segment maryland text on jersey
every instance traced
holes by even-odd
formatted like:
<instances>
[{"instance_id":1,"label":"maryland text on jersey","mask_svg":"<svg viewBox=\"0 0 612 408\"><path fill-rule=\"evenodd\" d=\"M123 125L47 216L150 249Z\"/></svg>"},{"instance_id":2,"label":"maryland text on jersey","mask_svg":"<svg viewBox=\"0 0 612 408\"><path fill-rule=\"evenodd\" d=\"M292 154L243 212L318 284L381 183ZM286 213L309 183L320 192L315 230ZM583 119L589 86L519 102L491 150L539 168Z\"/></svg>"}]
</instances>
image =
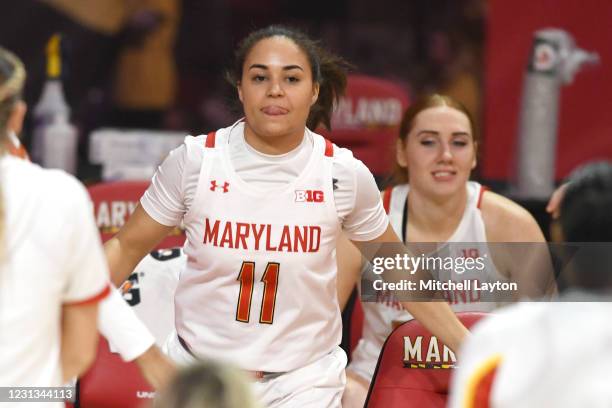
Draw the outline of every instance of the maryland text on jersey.
<instances>
[{"instance_id":1,"label":"maryland text on jersey","mask_svg":"<svg viewBox=\"0 0 612 408\"><path fill-rule=\"evenodd\" d=\"M280 252L298 252L311 253L319 251L321 234L321 227L309 225L278 226L270 224L254 224L241 222L210 220L206 217L203 241L205 245L235 249Z\"/></svg>"}]
</instances>

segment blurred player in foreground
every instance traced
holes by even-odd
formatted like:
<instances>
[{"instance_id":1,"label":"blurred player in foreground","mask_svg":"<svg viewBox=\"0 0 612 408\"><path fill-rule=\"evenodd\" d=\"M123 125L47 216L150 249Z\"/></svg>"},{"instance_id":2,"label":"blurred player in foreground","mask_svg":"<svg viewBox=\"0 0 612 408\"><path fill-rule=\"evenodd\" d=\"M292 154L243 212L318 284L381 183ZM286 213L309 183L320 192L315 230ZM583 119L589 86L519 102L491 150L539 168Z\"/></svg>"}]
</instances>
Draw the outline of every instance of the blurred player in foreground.
<instances>
[{"instance_id":1,"label":"blurred player in foreground","mask_svg":"<svg viewBox=\"0 0 612 408\"><path fill-rule=\"evenodd\" d=\"M208 360L193 365L180 372L167 389L156 399L155 408L195 408L199 407L214 408L260 408L261 404L257 403L249 386L245 373L235 368L225 364Z\"/></svg>"},{"instance_id":2,"label":"blurred player in foreground","mask_svg":"<svg viewBox=\"0 0 612 408\"><path fill-rule=\"evenodd\" d=\"M147 328L121 298L121 294L112 288L109 295L99 303L99 330L109 341L113 349L120 354L124 361L135 361L139 366L143 375L152 386L157 388L164 385L172 375L175 368L155 344L155 338ZM19 118L25 114L26 106L18 97L18 93L4 103L6 109L13 109L12 115L7 122L7 130L5 136L0 144L0 150L15 159L23 159L19 161L29 162L29 156L17 135L21 130L21 122ZM151 287L160 287L163 282L154 282ZM155 323L149 322L154 328L159 326L159 319ZM147 264L143 259L146 266L155 269L151 261ZM1 67L8 72L10 68L9 64ZM173 275L169 275L168 279L178 279ZM159 311L163 315L169 311ZM172 286L165 286L165 290ZM174 308L168 308L172 312ZM4 64L8 64L6 60Z\"/></svg>"},{"instance_id":3,"label":"blurred player in foreground","mask_svg":"<svg viewBox=\"0 0 612 408\"><path fill-rule=\"evenodd\" d=\"M612 326L610 318L612 314L612 276L610 272L612 231L612 165L608 161L588 165L574 172L562 193L559 220L566 251L571 255L571 262L567 268L570 287L559 299L563 302L547 303L529 303L513 305L482 321L462 349L462 361L453 378L450 407L540 407L544 406L565 407L589 406L594 407L612 406L612 376L609 369L612 362L609 351L612 340Z\"/></svg>"},{"instance_id":4,"label":"blurred player in foreground","mask_svg":"<svg viewBox=\"0 0 612 408\"><path fill-rule=\"evenodd\" d=\"M98 303L109 294L108 271L95 225L88 196L82 185L73 177L61 171L43 169L27 161L8 154L7 149L21 128L26 108L20 97L25 79L25 69L19 60L8 51L0 48L0 333L0 385L14 387L38 387L59 386L67 380L85 371L95 357L98 336L97 325ZM61 401L52 406L64 406ZM61 397L72 397L64 393Z\"/></svg>"}]
</instances>

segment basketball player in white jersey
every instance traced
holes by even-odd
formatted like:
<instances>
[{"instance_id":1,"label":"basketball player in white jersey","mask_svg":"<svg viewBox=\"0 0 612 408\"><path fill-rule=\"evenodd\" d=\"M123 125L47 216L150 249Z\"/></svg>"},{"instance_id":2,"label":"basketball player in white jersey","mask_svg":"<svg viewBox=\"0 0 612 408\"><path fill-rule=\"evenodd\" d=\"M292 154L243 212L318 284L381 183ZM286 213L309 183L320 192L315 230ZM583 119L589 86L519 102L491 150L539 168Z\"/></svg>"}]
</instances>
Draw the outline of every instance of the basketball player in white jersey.
<instances>
[{"instance_id":1,"label":"basketball player in white jersey","mask_svg":"<svg viewBox=\"0 0 612 408\"><path fill-rule=\"evenodd\" d=\"M136 361L143 375L152 386L156 388L162 387L174 373L174 366L155 344L157 338L159 346L163 345L162 333L168 333L173 325L168 316L173 316L172 296L178 279L178 269L185 264L166 263L164 268L159 265L160 261L176 257L167 255L166 252L156 251L143 260L139 266L140 274L150 276L147 280L146 290L149 304L148 308L137 306L135 314L122 298L120 293L111 287L109 295L100 301L98 305L98 328L100 332L109 342L111 349L119 354L124 361ZM17 136L19 130L12 124L6 137L1 144L7 155L29 162L29 155ZM162 307L156 313L157 319L150 318L153 301ZM25 111L25 105L16 104L18 112ZM133 306L135 301L126 299Z\"/></svg>"},{"instance_id":2,"label":"basketball player in white jersey","mask_svg":"<svg viewBox=\"0 0 612 408\"><path fill-rule=\"evenodd\" d=\"M111 287L110 294L99 303L98 314L99 331L108 340L112 351L117 352L125 362L135 361L146 379L153 387L159 388L169 381L174 372L173 365L155 344L162 345L166 335L173 327L173 297L180 269L184 266L185 260L180 249L172 249L169 256L166 250L155 251L149 255L139 264L136 272L130 276L130 281L123 284L120 292ZM13 132L11 137L6 140L7 152L10 156L29 161L29 156ZM146 307L139 300L145 296L148 300ZM143 275L148 276L143 290ZM173 259L170 263L162 261ZM138 303L133 297L138 296ZM132 295L135 291L139 295ZM132 305L134 310L129 309ZM125 300L121 296L122 292Z\"/></svg>"},{"instance_id":3,"label":"basketball player in white jersey","mask_svg":"<svg viewBox=\"0 0 612 408\"><path fill-rule=\"evenodd\" d=\"M407 242L447 242L436 253L444 256L481 259L486 263L483 271L473 269L454 276L438 276L440 280L457 279L485 282L509 280L514 272L511 265L496 266L485 242L544 242L544 236L532 216L517 204L495 193L486 190L478 183L469 181L471 170L476 166L477 140L471 116L461 104L447 96L431 95L417 102L406 111L401 123L397 149L396 185L383 192L383 201L395 232ZM364 324L362 337L352 355L352 359L347 371L348 383L343 399L343 407L362 407L384 342L396 324L402 323L413 318L390 293L380 291L375 302L362 302L364 313ZM445 296L454 311L491 311L498 305L494 301L481 301L481 292L472 288L468 290L444 291ZM351 270L352 279L339 285L341 304L345 302L359 277L362 267L355 249L343 244L344 251L339 251L340 267Z\"/></svg>"},{"instance_id":4,"label":"basketball player in white jersey","mask_svg":"<svg viewBox=\"0 0 612 408\"><path fill-rule=\"evenodd\" d=\"M237 89L246 118L228 127L197 137L187 137L184 144L172 152L158 170L135 212L118 234L105 245L114 281L122 282L150 249L182 221L186 228L187 267L181 275L175 297L177 335L171 337L165 347L176 362L188 364L198 359L214 357L234 363L251 374L256 395L268 407L339 407L345 381L346 356L338 346L341 336L341 317L337 300L335 247L341 230L356 243L399 240L388 223L373 176L348 150L338 148L311 130L321 123L329 127L333 103L346 88L345 62L324 50L300 32L273 26L251 33L236 51L236 63L229 76ZM408 309L451 347L457 347L467 333L446 304L438 302L407 304Z\"/></svg>"},{"instance_id":5,"label":"basketball player in white jersey","mask_svg":"<svg viewBox=\"0 0 612 408\"><path fill-rule=\"evenodd\" d=\"M8 399L6 406L32 406L18 401L26 395L18 387L43 387L60 386L68 379L85 371L95 357L97 338L97 314L98 302L109 294L108 271L86 191L77 180L61 171L42 169L38 166L8 154L9 134L18 133L21 129L26 109L20 98L25 78L25 71L21 62L6 50L0 50L0 386L14 388L2 397ZM62 407L63 402L54 402L44 405ZM58 397L75 397L66 391Z\"/></svg>"},{"instance_id":6,"label":"basketball player in white jersey","mask_svg":"<svg viewBox=\"0 0 612 408\"><path fill-rule=\"evenodd\" d=\"M449 406L454 407L581 407L606 407L612 405L612 394L610 368L612 357L609 351L612 338L611 303L612 281L610 273L612 232L612 163L599 162L587 165L573 172L569 183L564 185L557 208L561 237L572 255L571 264L564 268L569 289L560 294L559 302L545 302L516 304L505 308L495 315L482 320L474 329L474 334L462 349L462 363L453 377Z\"/></svg>"}]
</instances>

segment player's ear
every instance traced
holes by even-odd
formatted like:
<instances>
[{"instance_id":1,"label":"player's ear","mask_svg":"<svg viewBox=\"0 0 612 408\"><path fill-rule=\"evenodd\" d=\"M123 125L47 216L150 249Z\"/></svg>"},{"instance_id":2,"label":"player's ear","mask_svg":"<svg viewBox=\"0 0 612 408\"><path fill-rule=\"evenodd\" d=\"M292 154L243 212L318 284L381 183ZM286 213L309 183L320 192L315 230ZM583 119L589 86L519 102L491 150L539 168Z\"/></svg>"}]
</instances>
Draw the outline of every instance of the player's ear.
<instances>
[{"instance_id":1,"label":"player's ear","mask_svg":"<svg viewBox=\"0 0 612 408\"><path fill-rule=\"evenodd\" d=\"M242 90L241 83L239 80L236 84L237 92L238 92L239 100L242 102L240 103L244 103L243 99L243 95Z\"/></svg>"},{"instance_id":2,"label":"player's ear","mask_svg":"<svg viewBox=\"0 0 612 408\"><path fill-rule=\"evenodd\" d=\"M319 94L320 88L320 87L319 83L315 82L313 85L313 95L311 101L311 106L315 104L317 102Z\"/></svg>"},{"instance_id":3,"label":"player's ear","mask_svg":"<svg viewBox=\"0 0 612 408\"><path fill-rule=\"evenodd\" d=\"M403 168L407 168L408 164L408 162L405 151L405 143L402 139L398 138L396 141L396 159L399 166Z\"/></svg>"}]
</instances>

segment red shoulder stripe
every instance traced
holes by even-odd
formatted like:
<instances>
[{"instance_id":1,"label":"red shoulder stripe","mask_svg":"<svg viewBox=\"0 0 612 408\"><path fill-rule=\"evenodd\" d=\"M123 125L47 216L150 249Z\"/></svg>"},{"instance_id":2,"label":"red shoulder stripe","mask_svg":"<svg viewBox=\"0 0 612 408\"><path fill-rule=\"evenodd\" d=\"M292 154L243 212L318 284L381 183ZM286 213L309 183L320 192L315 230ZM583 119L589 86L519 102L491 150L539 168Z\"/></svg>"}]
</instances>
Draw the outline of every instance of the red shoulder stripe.
<instances>
[{"instance_id":1,"label":"red shoulder stripe","mask_svg":"<svg viewBox=\"0 0 612 408\"><path fill-rule=\"evenodd\" d=\"M483 376L477 384L474 395L473 403L472 408L487 408L491 407L490 400L491 400L492 390L497 372L498 372L498 366L494 366L485 374Z\"/></svg>"},{"instance_id":2,"label":"red shoulder stripe","mask_svg":"<svg viewBox=\"0 0 612 408\"><path fill-rule=\"evenodd\" d=\"M502 359L501 355L495 354L480 363L469 377L465 389L461 406L467 408L488 408L491 406L490 401L495 378Z\"/></svg>"},{"instance_id":3,"label":"red shoulder stripe","mask_svg":"<svg viewBox=\"0 0 612 408\"><path fill-rule=\"evenodd\" d=\"M83 300L72 302L65 302L64 305L71 306L79 306L90 305L98 302L107 297L110 293L110 285L106 285L104 289L102 291L95 295L89 298Z\"/></svg>"},{"instance_id":4,"label":"red shoulder stripe","mask_svg":"<svg viewBox=\"0 0 612 408\"><path fill-rule=\"evenodd\" d=\"M388 187L384 190L383 195L383 206L385 210L386 213L389 214L390 208L390 204L392 193L393 187Z\"/></svg>"},{"instance_id":5,"label":"red shoulder stripe","mask_svg":"<svg viewBox=\"0 0 612 408\"><path fill-rule=\"evenodd\" d=\"M333 157L333 144L327 139L325 139L325 156L328 157Z\"/></svg>"},{"instance_id":6,"label":"red shoulder stripe","mask_svg":"<svg viewBox=\"0 0 612 408\"><path fill-rule=\"evenodd\" d=\"M206 139L205 146L207 148L214 148L215 146L215 141L216 131L214 131L209 133L208 134Z\"/></svg>"},{"instance_id":7,"label":"red shoulder stripe","mask_svg":"<svg viewBox=\"0 0 612 408\"><path fill-rule=\"evenodd\" d=\"M483 195L485 191L489 190L489 188L485 186L481 186L477 203L477 208L480 209Z\"/></svg>"}]
</instances>

